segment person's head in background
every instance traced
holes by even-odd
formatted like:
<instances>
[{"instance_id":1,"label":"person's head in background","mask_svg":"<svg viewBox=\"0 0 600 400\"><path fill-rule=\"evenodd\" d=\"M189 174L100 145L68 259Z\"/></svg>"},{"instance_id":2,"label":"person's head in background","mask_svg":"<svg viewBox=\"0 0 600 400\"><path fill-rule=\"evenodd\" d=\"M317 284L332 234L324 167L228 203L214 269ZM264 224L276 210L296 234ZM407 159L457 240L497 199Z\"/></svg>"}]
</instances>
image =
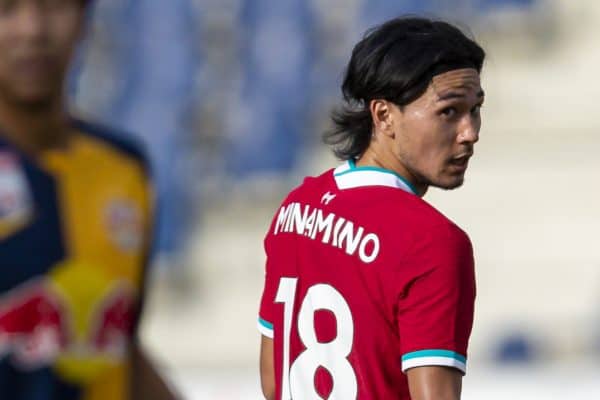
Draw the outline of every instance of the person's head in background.
<instances>
[{"instance_id":1,"label":"person's head in background","mask_svg":"<svg viewBox=\"0 0 600 400\"><path fill-rule=\"evenodd\" d=\"M64 84L71 58L81 33L86 5L90 0L0 0L0 75L0 107L32 113L43 113L53 110L62 109Z\"/></svg>"},{"instance_id":2,"label":"person's head in background","mask_svg":"<svg viewBox=\"0 0 600 400\"><path fill-rule=\"evenodd\" d=\"M357 165L381 167L395 172L407 181L422 196L430 185L450 190L461 185L475 143L478 139L481 122L479 110L484 98L479 76L485 56L483 48L450 23L417 17L401 17L389 21L367 32L363 39L354 47L342 86L345 104L332 114L334 129L325 134L325 142L333 146L334 154L344 160L355 160Z\"/></svg>"}]
</instances>

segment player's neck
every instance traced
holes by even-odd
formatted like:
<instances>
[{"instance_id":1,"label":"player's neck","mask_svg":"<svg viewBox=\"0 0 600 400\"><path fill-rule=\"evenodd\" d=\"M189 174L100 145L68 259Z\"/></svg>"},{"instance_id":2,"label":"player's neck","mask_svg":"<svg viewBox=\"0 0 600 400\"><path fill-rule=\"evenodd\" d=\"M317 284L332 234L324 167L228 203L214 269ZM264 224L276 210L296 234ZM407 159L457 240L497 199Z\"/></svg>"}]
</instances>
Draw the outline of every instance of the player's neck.
<instances>
[{"instance_id":1,"label":"player's neck","mask_svg":"<svg viewBox=\"0 0 600 400\"><path fill-rule=\"evenodd\" d=\"M386 153L381 154L371 147L370 146L360 158L356 160L356 166L371 166L385 169L396 173L410 183L416 194L420 197L424 196L428 188L428 186L421 183L394 157L385 155Z\"/></svg>"},{"instance_id":2,"label":"player's neck","mask_svg":"<svg viewBox=\"0 0 600 400\"><path fill-rule=\"evenodd\" d=\"M0 134L16 146L25 152L34 155L51 148L62 148L66 146L69 132L69 120L61 98L43 105L31 106L13 103L0 98Z\"/></svg>"}]
</instances>

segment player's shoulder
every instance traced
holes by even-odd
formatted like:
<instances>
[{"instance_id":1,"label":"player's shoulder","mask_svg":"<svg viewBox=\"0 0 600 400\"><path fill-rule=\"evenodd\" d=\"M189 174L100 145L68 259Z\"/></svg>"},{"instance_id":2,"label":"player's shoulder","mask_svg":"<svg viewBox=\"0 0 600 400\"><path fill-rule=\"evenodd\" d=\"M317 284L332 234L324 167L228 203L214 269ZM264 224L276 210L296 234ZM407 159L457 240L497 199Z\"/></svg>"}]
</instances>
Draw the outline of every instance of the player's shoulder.
<instances>
[{"instance_id":1,"label":"player's shoulder","mask_svg":"<svg viewBox=\"0 0 600 400\"><path fill-rule=\"evenodd\" d=\"M418 199L415 203L415 209L417 209L421 212L414 214L421 217L420 218L419 224L423 230L429 231L433 231L462 240L469 240L467 233L451 219L444 214L439 210L426 201L415 196Z\"/></svg>"},{"instance_id":2,"label":"player's shoulder","mask_svg":"<svg viewBox=\"0 0 600 400\"><path fill-rule=\"evenodd\" d=\"M416 220L412 225L414 249L418 249L423 246L427 248L434 246L440 254L445 250L453 254L467 252L472 252L472 246L470 238L466 231L462 229L459 225L432 206L424 201L422 201L424 204L420 206L422 210L420 221Z\"/></svg>"},{"instance_id":3,"label":"player's shoulder","mask_svg":"<svg viewBox=\"0 0 600 400\"><path fill-rule=\"evenodd\" d=\"M97 122L74 117L71 119L74 127L82 134L92 138L101 142L105 145L142 165L144 169L148 169L149 161L143 144L135 138L132 134L101 124Z\"/></svg>"},{"instance_id":4,"label":"player's shoulder","mask_svg":"<svg viewBox=\"0 0 600 400\"><path fill-rule=\"evenodd\" d=\"M329 169L324 172L315 176L307 176L303 178L301 183L292 188L284 200L283 204L295 201L299 201L307 198L308 197L313 197L315 193L332 188L333 174L333 169Z\"/></svg>"},{"instance_id":5,"label":"player's shoulder","mask_svg":"<svg viewBox=\"0 0 600 400\"><path fill-rule=\"evenodd\" d=\"M374 212L385 214L390 218L396 217L401 220L403 225L410 224L417 224L427 229L440 225L453 225L453 222L441 212L425 200L413 193L393 188L385 187L375 187L364 194L371 206L368 208Z\"/></svg>"},{"instance_id":6,"label":"player's shoulder","mask_svg":"<svg viewBox=\"0 0 600 400\"><path fill-rule=\"evenodd\" d=\"M420 224L427 228L431 228L435 226L440 226L449 228L456 227L456 224L440 211L424 199L415 195L409 197L406 201L407 208L413 216L418 219Z\"/></svg>"},{"instance_id":7,"label":"player's shoulder","mask_svg":"<svg viewBox=\"0 0 600 400\"><path fill-rule=\"evenodd\" d=\"M396 226L400 226L404 227L408 235L413 237L414 241L419 242L420 240L431 241L446 241L450 243L469 245L470 239L467 233L452 220L432 205L419 196L397 190L395 191L389 191L385 196L381 196L378 202L376 198L372 208L377 213L384 215L386 219ZM397 236L404 237L402 234Z\"/></svg>"},{"instance_id":8,"label":"player's shoulder","mask_svg":"<svg viewBox=\"0 0 600 400\"><path fill-rule=\"evenodd\" d=\"M290 190L280 203L273 217L273 220L269 232L272 232L275 223L281 212L286 209L286 207L292 203L301 203L310 202L310 199L314 199L314 194L324 188L330 188L333 174L333 169L330 169L317 176L307 176L298 184Z\"/></svg>"}]
</instances>

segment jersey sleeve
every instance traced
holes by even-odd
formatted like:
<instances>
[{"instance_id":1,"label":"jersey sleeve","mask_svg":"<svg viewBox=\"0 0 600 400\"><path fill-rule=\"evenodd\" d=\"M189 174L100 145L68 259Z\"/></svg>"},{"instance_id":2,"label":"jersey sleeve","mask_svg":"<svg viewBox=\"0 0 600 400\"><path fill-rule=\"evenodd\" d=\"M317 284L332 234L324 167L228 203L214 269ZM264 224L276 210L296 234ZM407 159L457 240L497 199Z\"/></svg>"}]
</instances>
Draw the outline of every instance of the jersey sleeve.
<instances>
[{"instance_id":1,"label":"jersey sleeve","mask_svg":"<svg viewBox=\"0 0 600 400\"><path fill-rule=\"evenodd\" d=\"M276 324L275 299L277 294L278 286L284 267L284 263L288 262L289 256L286 242L282 242L281 235L276 235L276 225L282 221L282 211L289 202L295 191L292 191L282 203L272 220L268 231L264 241L264 249L266 254L265 277L258 318L257 326L260 333L265 336L270 338L274 338L274 327Z\"/></svg>"},{"instance_id":2,"label":"jersey sleeve","mask_svg":"<svg viewBox=\"0 0 600 400\"><path fill-rule=\"evenodd\" d=\"M272 258L271 259L267 253L267 258L265 270L265 278L264 287L261 300L257 326L260 333L263 335L272 339L274 336L274 302L277 290L275 272L273 271Z\"/></svg>"},{"instance_id":3,"label":"jersey sleeve","mask_svg":"<svg viewBox=\"0 0 600 400\"><path fill-rule=\"evenodd\" d=\"M400 341L402 371L421 366L444 366L456 368L465 374L468 341L471 331L473 320L475 293L475 278L472 246L466 234L455 226L449 225L430 230L415 242L414 248L402 264L403 271L410 271L397 304L397 317Z\"/></svg>"},{"instance_id":4,"label":"jersey sleeve","mask_svg":"<svg viewBox=\"0 0 600 400\"><path fill-rule=\"evenodd\" d=\"M281 273L281 266L282 260L286 258L285 250L273 235L273 230L276 219L274 219L264 241L264 247L266 255L265 272L264 286L261 300L258 318L258 329L261 334L270 338L274 338L274 327L276 323L275 300L277 294L278 284Z\"/></svg>"}]
</instances>

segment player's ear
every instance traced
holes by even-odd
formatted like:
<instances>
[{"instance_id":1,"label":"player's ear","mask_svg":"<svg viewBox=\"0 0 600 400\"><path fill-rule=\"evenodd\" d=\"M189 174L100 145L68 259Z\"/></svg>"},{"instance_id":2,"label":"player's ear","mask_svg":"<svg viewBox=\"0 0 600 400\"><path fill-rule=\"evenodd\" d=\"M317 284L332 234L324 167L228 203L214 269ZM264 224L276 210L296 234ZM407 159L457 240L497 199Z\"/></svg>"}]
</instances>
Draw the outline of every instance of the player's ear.
<instances>
[{"instance_id":1,"label":"player's ear","mask_svg":"<svg viewBox=\"0 0 600 400\"><path fill-rule=\"evenodd\" d=\"M388 101L381 99L373 99L369 104L370 111L373 121L374 133L379 133L391 137L394 135L392 122L393 116L391 112L391 105Z\"/></svg>"}]
</instances>

